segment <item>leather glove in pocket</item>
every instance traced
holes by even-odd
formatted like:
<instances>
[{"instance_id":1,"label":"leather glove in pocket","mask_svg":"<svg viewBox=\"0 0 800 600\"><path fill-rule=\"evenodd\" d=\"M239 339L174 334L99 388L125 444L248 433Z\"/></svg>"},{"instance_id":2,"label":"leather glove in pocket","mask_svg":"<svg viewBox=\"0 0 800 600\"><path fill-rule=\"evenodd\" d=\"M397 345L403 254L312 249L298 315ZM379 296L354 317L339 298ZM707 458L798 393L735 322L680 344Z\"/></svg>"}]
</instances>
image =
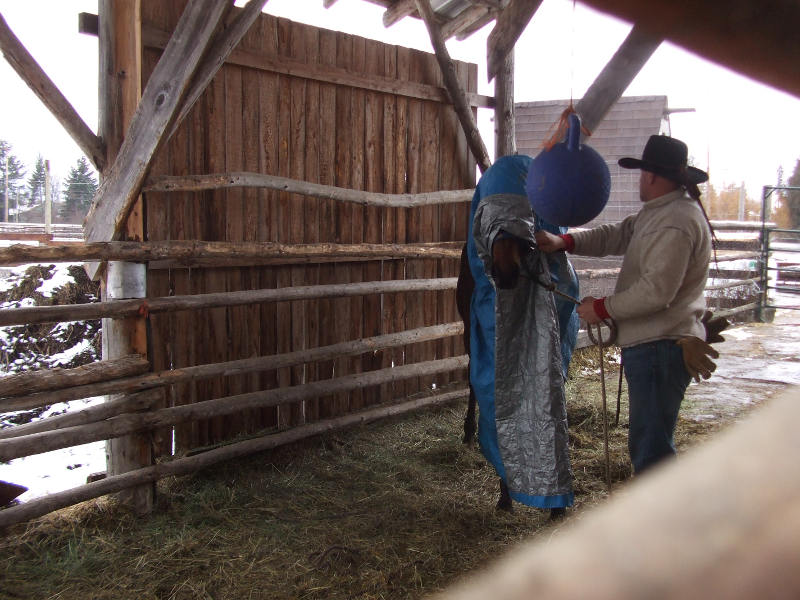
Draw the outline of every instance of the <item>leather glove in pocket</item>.
<instances>
[{"instance_id":1,"label":"leather glove in pocket","mask_svg":"<svg viewBox=\"0 0 800 600\"><path fill-rule=\"evenodd\" d=\"M696 382L700 382L700 378L708 379L715 370L717 365L708 357L719 358L719 353L711 345L697 337L693 336L687 336L676 341L682 350L684 363L690 375Z\"/></svg>"},{"instance_id":2,"label":"leather glove in pocket","mask_svg":"<svg viewBox=\"0 0 800 600\"><path fill-rule=\"evenodd\" d=\"M713 317L713 313L710 311L706 311L702 317L701 321L706 331L705 341L709 343L723 342L725 338L719 334L731 324L725 317Z\"/></svg>"}]
</instances>

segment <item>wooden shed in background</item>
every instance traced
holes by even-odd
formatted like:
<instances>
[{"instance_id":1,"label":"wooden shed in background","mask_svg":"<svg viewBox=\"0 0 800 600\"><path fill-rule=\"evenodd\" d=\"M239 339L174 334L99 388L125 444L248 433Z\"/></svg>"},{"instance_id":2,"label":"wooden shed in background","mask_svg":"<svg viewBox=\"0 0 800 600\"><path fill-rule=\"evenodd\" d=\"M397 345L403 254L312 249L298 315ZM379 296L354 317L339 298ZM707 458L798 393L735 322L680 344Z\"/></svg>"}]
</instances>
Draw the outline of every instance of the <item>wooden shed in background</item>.
<instances>
[{"instance_id":1,"label":"wooden shed in background","mask_svg":"<svg viewBox=\"0 0 800 600\"><path fill-rule=\"evenodd\" d=\"M670 135L669 118L670 112L666 96L630 96L620 98L608 111L603 119L592 132L586 142L604 158L610 171L612 184L610 197L604 209L596 218L581 227L589 228L606 223L615 223L638 211L640 207L638 171L624 170L617 163L618 159L626 156L640 157L649 136L662 133ZM569 105L570 100L553 100L549 101L521 102L515 103L515 122L517 151L535 157L552 134L554 124Z\"/></svg>"}]
</instances>

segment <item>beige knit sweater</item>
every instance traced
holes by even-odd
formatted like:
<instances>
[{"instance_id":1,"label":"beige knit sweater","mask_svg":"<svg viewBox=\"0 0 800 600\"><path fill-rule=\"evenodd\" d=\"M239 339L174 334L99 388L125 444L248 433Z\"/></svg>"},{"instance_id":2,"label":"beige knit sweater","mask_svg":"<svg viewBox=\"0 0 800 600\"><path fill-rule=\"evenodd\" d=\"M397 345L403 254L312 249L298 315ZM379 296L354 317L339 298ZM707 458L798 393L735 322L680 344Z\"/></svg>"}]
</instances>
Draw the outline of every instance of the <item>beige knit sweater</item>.
<instances>
[{"instance_id":1,"label":"beige knit sweater","mask_svg":"<svg viewBox=\"0 0 800 600\"><path fill-rule=\"evenodd\" d=\"M680 189L644 203L639 212L614 225L604 225L590 230L572 233L575 244L574 253L589 256L625 255L614 293L605 299L605 308L618 325L617 345L625 347L659 339L676 339L686 336L706 337L701 319L706 307L704 295L711 250L710 231L698 204Z\"/></svg>"}]
</instances>

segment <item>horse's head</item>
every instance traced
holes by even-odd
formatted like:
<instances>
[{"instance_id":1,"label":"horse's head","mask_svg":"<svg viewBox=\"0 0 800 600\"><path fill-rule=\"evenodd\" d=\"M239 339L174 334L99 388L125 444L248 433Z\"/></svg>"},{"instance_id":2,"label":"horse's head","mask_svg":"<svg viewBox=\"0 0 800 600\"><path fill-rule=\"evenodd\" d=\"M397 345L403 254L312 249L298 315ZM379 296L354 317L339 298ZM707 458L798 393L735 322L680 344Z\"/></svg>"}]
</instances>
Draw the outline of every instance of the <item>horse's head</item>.
<instances>
[{"instance_id":1,"label":"horse's head","mask_svg":"<svg viewBox=\"0 0 800 600\"><path fill-rule=\"evenodd\" d=\"M518 238L509 236L495 239L492 248L492 275L498 288L503 289L510 289L516 287L519 278L523 256L528 251L528 247L523 241Z\"/></svg>"}]
</instances>

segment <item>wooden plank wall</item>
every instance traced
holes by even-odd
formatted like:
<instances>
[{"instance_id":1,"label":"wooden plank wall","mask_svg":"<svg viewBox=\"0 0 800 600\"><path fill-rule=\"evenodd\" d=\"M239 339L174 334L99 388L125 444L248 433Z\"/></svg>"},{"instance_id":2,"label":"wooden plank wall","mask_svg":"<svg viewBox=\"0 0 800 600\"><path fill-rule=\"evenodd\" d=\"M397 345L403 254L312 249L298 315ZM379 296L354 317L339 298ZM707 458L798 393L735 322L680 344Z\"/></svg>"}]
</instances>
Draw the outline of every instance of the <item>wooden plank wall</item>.
<instances>
[{"instance_id":1,"label":"wooden plank wall","mask_svg":"<svg viewBox=\"0 0 800 600\"><path fill-rule=\"evenodd\" d=\"M150 175L252 171L368 191L398 193L470 188L475 185L475 165L453 109L446 104L275 73L265 69L226 64L166 147L161 148ZM151 316L152 367L157 370L287 352L457 320L454 291L445 291L275 303ZM463 241L466 237L468 204L416 209L375 208L264 190L238 189L197 193L146 195L147 240L178 239L357 243ZM442 83L439 68L433 55L262 15L239 47L256 55L345 68L352 73L432 84ZM458 275L457 260L388 260L265 267L149 270L148 296L189 294L291 286L426 277L450 277ZM464 373L411 380L178 427L174 441L177 453L269 427L284 428L343 414L466 377ZM176 386L170 392L170 401L176 405L228 395L299 384L463 353L460 337L251 375L212 379ZM146 0L142 8L143 25L171 32L186 0L170 2ZM477 90L477 66L458 64L461 79L468 92ZM161 50L144 48L145 79L154 67Z\"/></svg>"}]
</instances>

